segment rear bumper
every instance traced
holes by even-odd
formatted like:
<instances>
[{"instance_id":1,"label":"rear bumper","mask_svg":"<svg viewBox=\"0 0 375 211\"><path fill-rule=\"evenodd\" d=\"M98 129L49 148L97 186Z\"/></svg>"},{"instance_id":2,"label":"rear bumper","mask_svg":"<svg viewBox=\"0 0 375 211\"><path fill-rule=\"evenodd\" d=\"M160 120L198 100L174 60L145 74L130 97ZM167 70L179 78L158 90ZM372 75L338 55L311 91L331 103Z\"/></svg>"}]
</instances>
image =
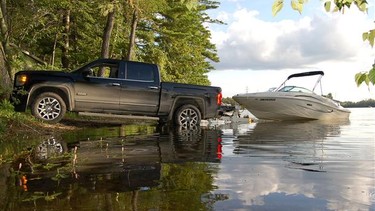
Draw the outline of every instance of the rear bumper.
<instances>
[{"instance_id":1,"label":"rear bumper","mask_svg":"<svg viewBox=\"0 0 375 211\"><path fill-rule=\"evenodd\" d=\"M211 112L206 112L204 116L202 116L202 120L203 119L218 118L222 116L223 112L220 107L215 108L217 109L211 110L209 111Z\"/></svg>"},{"instance_id":2,"label":"rear bumper","mask_svg":"<svg viewBox=\"0 0 375 211\"><path fill-rule=\"evenodd\" d=\"M227 113L230 112L234 112L235 110L235 106L229 105L221 105L218 111L219 115L219 116L223 116Z\"/></svg>"}]
</instances>

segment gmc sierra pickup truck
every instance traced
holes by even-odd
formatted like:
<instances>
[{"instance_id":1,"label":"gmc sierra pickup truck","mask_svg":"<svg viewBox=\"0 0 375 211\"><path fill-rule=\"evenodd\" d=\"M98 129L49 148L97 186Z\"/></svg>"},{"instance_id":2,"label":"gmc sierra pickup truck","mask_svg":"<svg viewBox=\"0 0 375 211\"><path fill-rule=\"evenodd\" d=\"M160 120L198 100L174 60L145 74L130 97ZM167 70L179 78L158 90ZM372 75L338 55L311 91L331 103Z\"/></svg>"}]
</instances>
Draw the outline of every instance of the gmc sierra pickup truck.
<instances>
[{"instance_id":1,"label":"gmc sierra pickup truck","mask_svg":"<svg viewBox=\"0 0 375 211\"><path fill-rule=\"evenodd\" d=\"M129 118L146 118L157 119L162 123L168 122L185 127L190 127L199 125L201 119L218 117L222 98L221 87L215 87L165 82L161 82L159 70L157 65L139 62L110 59L98 59L70 73L59 71L21 71L15 74L14 87L11 99L16 111L24 111L30 107L32 115L46 122L53 123L59 122L64 116L67 110L84 115L101 116L99 115L118 116Z\"/></svg>"}]
</instances>

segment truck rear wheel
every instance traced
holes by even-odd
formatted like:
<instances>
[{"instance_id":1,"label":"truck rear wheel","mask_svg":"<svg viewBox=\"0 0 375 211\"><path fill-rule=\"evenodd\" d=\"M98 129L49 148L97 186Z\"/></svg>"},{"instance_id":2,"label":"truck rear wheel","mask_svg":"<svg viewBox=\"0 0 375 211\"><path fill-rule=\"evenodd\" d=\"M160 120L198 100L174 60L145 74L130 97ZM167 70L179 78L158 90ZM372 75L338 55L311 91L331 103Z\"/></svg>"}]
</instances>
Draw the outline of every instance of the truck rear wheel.
<instances>
[{"instance_id":1,"label":"truck rear wheel","mask_svg":"<svg viewBox=\"0 0 375 211\"><path fill-rule=\"evenodd\" d=\"M182 106L178 109L176 111L174 117L175 123L185 129L188 129L193 128L199 125L200 125L201 118L201 114L198 108L193 105L189 104Z\"/></svg>"},{"instance_id":2,"label":"truck rear wheel","mask_svg":"<svg viewBox=\"0 0 375 211\"><path fill-rule=\"evenodd\" d=\"M66 105L62 98L57 94L52 92L46 92L37 96L35 100L33 102L31 106L31 111L33 115L37 118L49 123L56 123L60 121L64 116L66 112Z\"/></svg>"}]
</instances>

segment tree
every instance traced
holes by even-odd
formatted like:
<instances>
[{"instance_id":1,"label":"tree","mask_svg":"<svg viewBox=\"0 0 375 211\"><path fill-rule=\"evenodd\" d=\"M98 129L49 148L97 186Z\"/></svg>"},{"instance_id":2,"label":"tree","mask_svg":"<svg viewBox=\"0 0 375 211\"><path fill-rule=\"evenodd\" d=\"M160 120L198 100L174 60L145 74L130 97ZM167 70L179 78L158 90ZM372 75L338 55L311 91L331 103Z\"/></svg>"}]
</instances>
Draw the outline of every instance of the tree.
<instances>
[{"instance_id":1,"label":"tree","mask_svg":"<svg viewBox=\"0 0 375 211\"><path fill-rule=\"evenodd\" d=\"M367 0L325 0L324 7L327 12L340 12L344 13L346 8L350 9L349 8L354 5L362 12L368 12L368 5ZM355 80L358 86L364 83L369 86L371 82L375 86L375 60L372 67L369 71L365 72L360 72L355 75ZM375 39L375 29L372 29L367 32L363 32L362 38L365 42L367 40L372 47L374 47ZM308 1L306 0L291 0L291 7L300 13L302 13L304 4ZM272 12L274 16L283 8L284 4L284 0L274 0L274 3L272 7Z\"/></svg>"},{"instance_id":2,"label":"tree","mask_svg":"<svg viewBox=\"0 0 375 211\"><path fill-rule=\"evenodd\" d=\"M101 50L100 45L102 36L106 21L106 17L101 15L99 5L104 3L97 1L81 1L59 0L47 0L29 1L15 0L21 3L11 5L12 11L12 18L18 21L13 23L13 27L11 39L13 43L22 48L27 50L48 63L58 68L71 69L88 61L99 57Z\"/></svg>"},{"instance_id":3,"label":"tree","mask_svg":"<svg viewBox=\"0 0 375 211\"><path fill-rule=\"evenodd\" d=\"M103 15L108 17L107 18L106 24L105 26L102 39L101 54L101 58L109 58L110 44L111 36L113 29L115 21L116 7L116 1L112 0L109 4L103 6ZM103 66L99 71L98 75L103 77L105 69Z\"/></svg>"},{"instance_id":4,"label":"tree","mask_svg":"<svg viewBox=\"0 0 375 211\"><path fill-rule=\"evenodd\" d=\"M12 85L11 81L15 72L25 69L73 69L96 58L122 58L159 64L163 80L199 84L209 84L206 73L213 68L208 61L219 61L215 46L210 41L210 32L204 25L208 23L220 23L209 18L205 10L218 8L219 2L208 0L115 0L102 1L98 0L82 1L60 0L41 0L35 1L13 0L0 0L1 4L0 19L0 28L1 54L0 59L1 69L1 82L0 93L6 89L10 90Z\"/></svg>"},{"instance_id":5,"label":"tree","mask_svg":"<svg viewBox=\"0 0 375 211\"><path fill-rule=\"evenodd\" d=\"M375 107L375 100L373 99L366 99L368 100L364 100L357 102L346 101L341 103L342 106L351 108L358 107Z\"/></svg>"},{"instance_id":6,"label":"tree","mask_svg":"<svg viewBox=\"0 0 375 211\"><path fill-rule=\"evenodd\" d=\"M109 58L110 44L111 35L112 33L115 21L115 13L116 11L114 3L115 3L114 1L109 4L108 7L109 7L104 13L108 14L107 15L107 20L103 35L102 40L101 57L104 58Z\"/></svg>"},{"instance_id":7,"label":"tree","mask_svg":"<svg viewBox=\"0 0 375 211\"><path fill-rule=\"evenodd\" d=\"M3 90L11 86L12 82L13 69L12 69L10 64L11 60L10 54L9 35L9 29L7 21L8 17L7 16L7 11L6 0L1 0L0 17L0 42L1 40L0 48L0 60L1 68L0 66L1 72L1 82L0 80L1 85L0 86L1 90ZM6 94L0 92L0 96Z\"/></svg>"},{"instance_id":8,"label":"tree","mask_svg":"<svg viewBox=\"0 0 375 211\"><path fill-rule=\"evenodd\" d=\"M168 6L163 10L150 22L145 23L141 26L144 28L143 41L149 39L142 48L140 48L142 59L147 61L156 59L162 70L161 72L163 80L169 81L207 85L210 83L206 75L207 72L213 69L208 60L218 62L219 60L216 51L216 47L210 41L210 33L208 29L204 27L204 23L213 21L204 13L208 9L217 7L217 2L209 1L200 1L200 4L194 9L190 9L183 4L172 0L168 0Z\"/></svg>"}]
</instances>

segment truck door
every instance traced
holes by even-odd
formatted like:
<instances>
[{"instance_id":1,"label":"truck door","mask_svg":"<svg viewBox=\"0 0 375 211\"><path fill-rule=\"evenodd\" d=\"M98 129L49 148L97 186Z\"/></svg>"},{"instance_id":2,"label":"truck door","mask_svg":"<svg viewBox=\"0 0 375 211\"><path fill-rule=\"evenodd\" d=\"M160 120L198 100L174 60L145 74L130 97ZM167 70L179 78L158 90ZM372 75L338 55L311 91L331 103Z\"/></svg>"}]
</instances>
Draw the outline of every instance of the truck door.
<instances>
[{"instance_id":1,"label":"truck door","mask_svg":"<svg viewBox=\"0 0 375 211\"><path fill-rule=\"evenodd\" d=\"M83 79L75 84L75 103L77 112L78 111L105 112L117 112L119 109L119 103L120 99L119 97L121 89L121 79L118 78L119 74L119 63L115 62L102 62L89 67L83 72L87 74L83 78Z\"/></svg>"},{"instance_id":2,"label":"truck door","mask_svg":"<svg viewBox=\"0 0 375 211\"><path fill-rule=\"evenodd\" d=\"M159 93L160 91L159 82L160 84L158 70L155 65L136 62L126 62L125 81L124 79L121 85L120 102L120 109L127 113L137 114L154 115L157 113L159 104Z\"/></svg>"}]
</instances>

